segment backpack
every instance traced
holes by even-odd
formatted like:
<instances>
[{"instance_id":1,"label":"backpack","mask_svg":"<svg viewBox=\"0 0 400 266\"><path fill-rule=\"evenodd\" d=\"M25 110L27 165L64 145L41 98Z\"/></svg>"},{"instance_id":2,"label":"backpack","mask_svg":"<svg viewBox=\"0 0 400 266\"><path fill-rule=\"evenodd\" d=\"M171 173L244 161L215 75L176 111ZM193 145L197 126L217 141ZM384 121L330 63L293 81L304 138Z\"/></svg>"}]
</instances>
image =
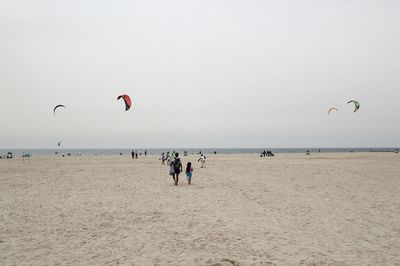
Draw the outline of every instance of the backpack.
<instances>
[{"instance_id":1,"label":"backpack","mask_svg":"<svg viewBox=\"0 0 400 266\"><path fill-rule=\"evenodd\" d=\"M175 174L179 174L181 171L180 172L181 162L179 158L176 158L173 163L173 169L174 167Z\"/></svg>"},{"instance_id":2,"label":"backpack","mask_svg":"<svg viewBox=\"0 0 400 266\"><path fill-rule=\"evenodd\" d=\"M174 161L174 167L175 169L179 169L179 168L181 164L179 157L178 159L177 157Z\"/></svg>"}]
</instances>

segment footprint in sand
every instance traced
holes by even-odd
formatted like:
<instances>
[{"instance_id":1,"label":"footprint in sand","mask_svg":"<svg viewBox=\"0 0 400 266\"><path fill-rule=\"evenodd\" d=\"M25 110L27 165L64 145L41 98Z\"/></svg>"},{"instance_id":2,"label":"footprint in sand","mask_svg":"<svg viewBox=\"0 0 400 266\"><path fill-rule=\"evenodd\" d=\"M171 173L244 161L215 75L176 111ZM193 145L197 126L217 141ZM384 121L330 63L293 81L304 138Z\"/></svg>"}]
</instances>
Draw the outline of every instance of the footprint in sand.
<instances>
[{"instance_id":1,"label":"footprint in sand","mask_svg":"<svg viewBox=\"0 0 400 266\"><path fill-rule=\"evenodd\" d=\"M210 264L212 266L239 266L241 265L237 262L233 260L229 259L222 259L221 261Z\"/></svg>"}]
</instances>

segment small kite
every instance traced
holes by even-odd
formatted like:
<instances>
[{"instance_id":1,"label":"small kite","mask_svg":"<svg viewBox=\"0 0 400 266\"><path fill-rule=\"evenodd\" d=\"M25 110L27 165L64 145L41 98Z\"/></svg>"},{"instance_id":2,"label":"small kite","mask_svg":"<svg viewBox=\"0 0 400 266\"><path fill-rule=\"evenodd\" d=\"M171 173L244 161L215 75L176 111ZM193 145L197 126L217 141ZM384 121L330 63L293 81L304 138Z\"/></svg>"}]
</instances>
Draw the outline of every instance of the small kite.
<instances>
[{"instance_id":1,"label":"small kite","mask_svg":"<svg viewBox=\"0 0 400 266\"><path fill-rule=\"evenodd\" d=\"M355 106L354 113L358 111L360 107L360 103L359 102L355 100L350 100L352 101L348 101L347 104L352 103L354 103Z\"/></svg>"},{"instance_id":2,"label":"small kite","mask_svg":"<svg viewBox=\"0 0 400 266\"><path fill-rule=\"evenodd\" d=\"M61 145L61 141L59 141L57 145L58 145L59 148Z\"/></svg>"},{"instance_id":3,"label":"small kite","mask_svg":"<svg viewBox=\"0 0 400 266\"><path fill-rule=\"evenodd\" d=\"M124 100L125 104L125 111L128 111L130 109L131 105L131 100L129 96L124 94L119 96L118 95L117 100L118 100L122 98Z\"/></svg>"},{"instance_id":4,"label":"small kite","mask_svg":"<svg viewBox=\"0 0 400 266\"><path fill-rule=\"evenodd\" d=\"M334 107L332 109L331 107L328 111L328 114L330 114L333 110L338 111L338 109Z\"/></svg>"},{"instance_id":5,"label":"small kite","mask_svg":"<svg viewBox=\"0 0 400 266\"><path fill-rule=\"evenodd\" d=\"M61 107L66 108L64 105L58 105L54 107L53 112L55 116L56 114L56 110Z\"/></svg>"}]
</instances>

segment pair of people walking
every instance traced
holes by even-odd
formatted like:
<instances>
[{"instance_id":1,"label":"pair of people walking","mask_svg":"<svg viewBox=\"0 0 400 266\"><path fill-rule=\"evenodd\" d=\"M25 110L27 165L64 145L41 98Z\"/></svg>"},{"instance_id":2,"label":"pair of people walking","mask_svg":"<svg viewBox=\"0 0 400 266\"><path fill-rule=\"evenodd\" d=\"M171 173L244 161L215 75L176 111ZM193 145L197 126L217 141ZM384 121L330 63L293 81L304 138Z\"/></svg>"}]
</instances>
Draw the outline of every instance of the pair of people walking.
<instances>
[{"instance_id":1,"label":"pair of people walking","mask_svg":"<svg viewBox=\"0 0 400 266\"><path fill-rule=\"evenodd\" d=\"M138 153L137 149L136 152L132 150L131 153L131 155L132 159L136 159L134 158L138 159Z\"/></svg>"},{"instance_id":2,"label":"pair of people walking","mask_svg":"<svg viewBox=\"0 0 400 266\"><path fill-rule=\"evenodd\" d=\"M173 178L175 186L179 185L178 184L179 179L179 175L183 170L181 161L179 157L179 153L175 153L175 155L173 159L170 164L170 174ZM193 171L193 169L191 165L191 162L188 162L186 169L186 174L189 186L191 184L191 180Z\"/></svg>"}]
</instances>

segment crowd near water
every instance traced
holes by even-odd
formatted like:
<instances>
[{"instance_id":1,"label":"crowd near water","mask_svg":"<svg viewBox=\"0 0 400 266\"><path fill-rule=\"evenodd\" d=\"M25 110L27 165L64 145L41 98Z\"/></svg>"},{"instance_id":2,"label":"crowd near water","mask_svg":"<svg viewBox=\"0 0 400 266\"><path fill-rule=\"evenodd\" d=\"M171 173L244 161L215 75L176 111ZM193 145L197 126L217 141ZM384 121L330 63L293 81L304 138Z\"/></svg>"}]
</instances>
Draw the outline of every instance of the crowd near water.
<instances>
[{"instance_id":1,"label":"crowd near water","mask_svg":"<svg viewBox=\"0 0 400 266\"><path fill-rule=\"evenodd\" d=\"M313 148L306 147L302 148L229 148L207 149L186 148L176 149L167 148L137 149L70 149L66 148L54 149L0 149L0 156L6 155L10 152L15 156L21 156L22 154L39 155L60 155L64 154L66 156L69 154L73 156L80 155L93 155L97 156L106 155L131 155L132 151L140 158L141 156L154 155L159 155L168 151L172 152L174 150L184 155L194 155L203 153L206 154L253 154L257 155L264 154L264 151L269 151L269 154L290 153L305 153L308 151L311 153L324 153L347 152L395 152L400 150L400 147L377 147L369 148L371 147L361 148Z\"/></svg>"}]
</instances>

